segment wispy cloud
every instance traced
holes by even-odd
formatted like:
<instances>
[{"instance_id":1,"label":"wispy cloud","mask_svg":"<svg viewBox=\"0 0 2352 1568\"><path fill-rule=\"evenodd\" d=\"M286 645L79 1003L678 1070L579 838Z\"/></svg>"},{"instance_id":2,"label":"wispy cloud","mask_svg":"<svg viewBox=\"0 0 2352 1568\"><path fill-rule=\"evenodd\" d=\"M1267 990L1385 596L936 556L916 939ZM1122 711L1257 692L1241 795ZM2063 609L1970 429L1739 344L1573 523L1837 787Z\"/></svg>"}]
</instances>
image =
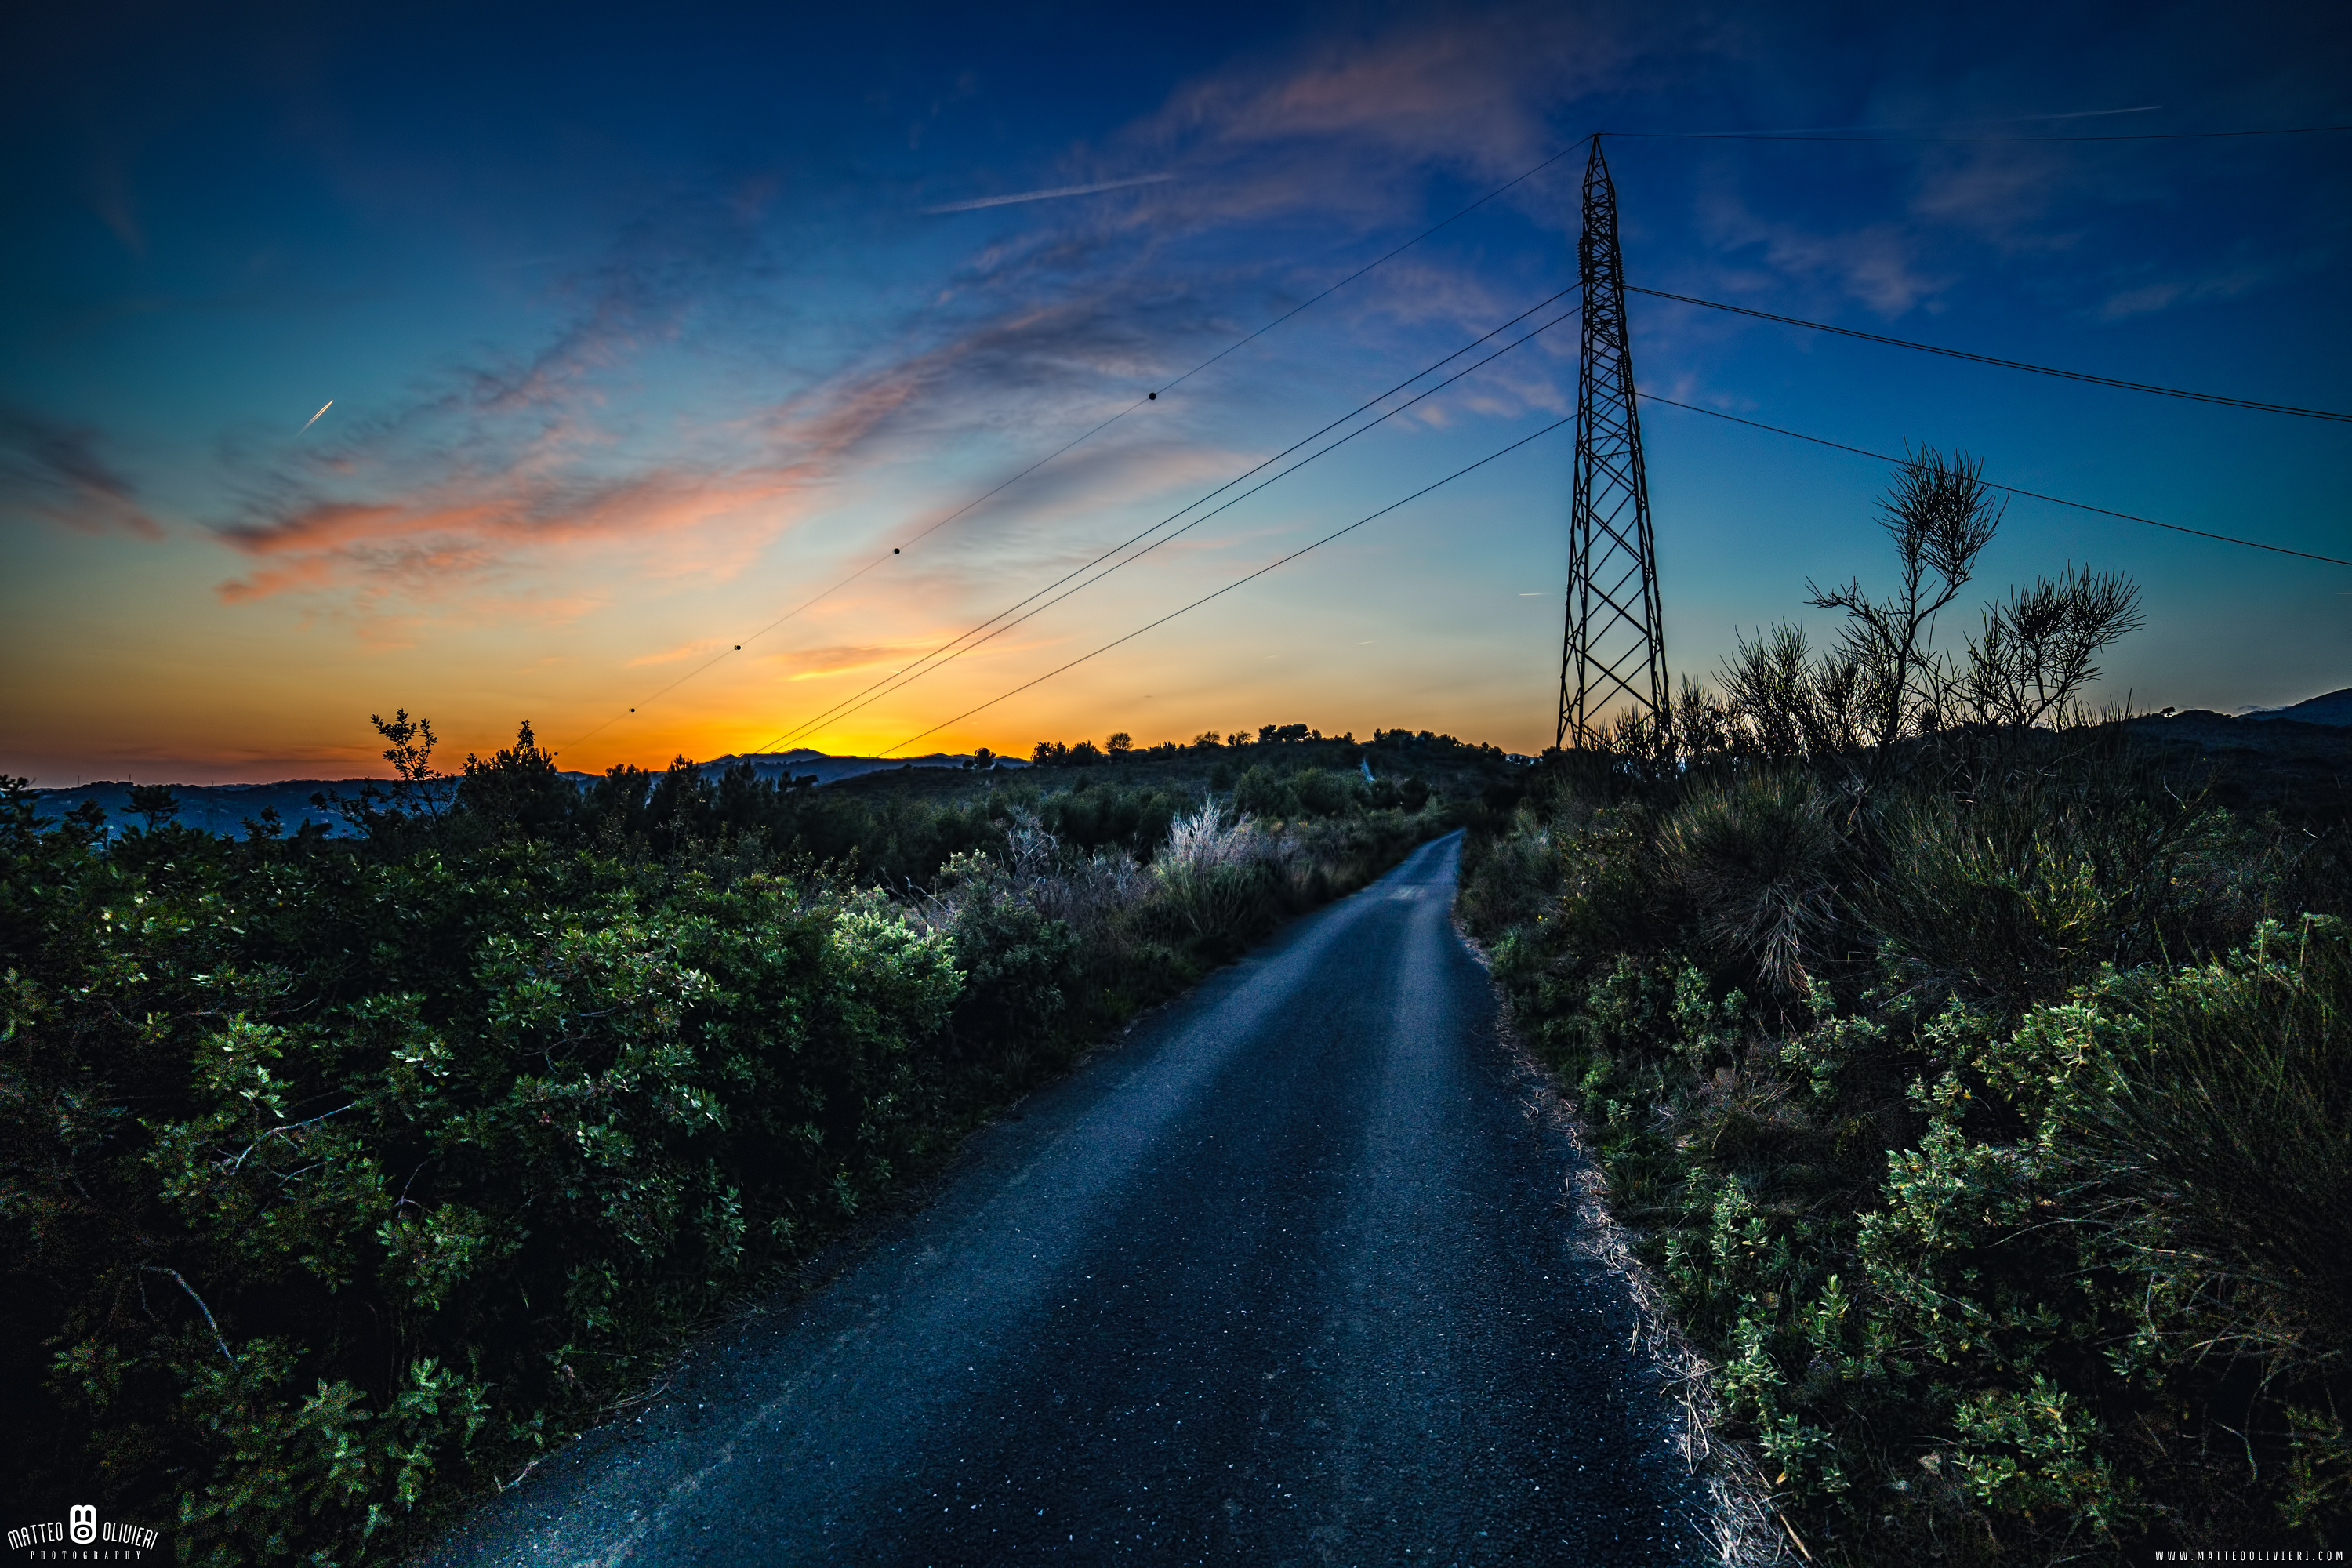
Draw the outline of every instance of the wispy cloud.
<instances>
[{"instance_id":1,"label":"wispy cloud","mask_svg":"<svg viewBox=\"0 0 2352 1568\"><path fill-rule=\"evenodd\" d=\"M119 531L149 539L161 539L163 531L140 505L135 486L100 456L99 433L89 426L69 426L24 410L0 408L0 510L91 534Z\"/></svg>"},{"instance_id":2,"label":"wispy cloud","mask_svg":"<svg viewBox=\"0 0 2352 1568\"><path fill-rule=\"evenodd\" d=\"M1742 198L1718 192L1702 204L1700 215L1704 231L1721 256L1753 256L1765 271L1748 281L1746 289L1794 282L1818 289L1824 286L1888 318L1897 317L1930 300L1950 284L1950 277L1920 266L1921 238L1914 230L1896 223L1881 223L1840 232L1818 229L1798 220L1760 216Z\"/></svg>"},{"instance_id":3,"label":"wispy cloud","mask_svg":"<svg viewBox=\"0 0 2352 1568\"><path fill-rule=\"evenodd\" d=\"M1427 178L1515 173L1559 135L1547 120L1563 93L1604 81L1629 52L1625 28L1600 11L1566 18L1539 6L1478 17L1392 26L1213 72L1180 86L1162 105L1066 163L1057 184L927 208L944 214L1133 188L1152 189L1150 204L1066 204L1048 222L988 238L932 299L825 364L793 363L797 388L768 401L701 410L692 426L648 422L647 395L670 359L731 353L730 335L773 333L767 258L740 204L684 208L622 233L610 257L559 286L572 314L530 351L457 367L400 405L350 418L331 442L247 463L247 500L215 531L250 564L218 591L231 604L278 595L346 595L377 614L519 584L586 556L641 559L649 572L726 574L836 499L844 480L972 443L1022 445L1100 420L1207 342L1248 329L1299 285L1317 286L1334 219L1342 237L1418 209ZM1154 452L1126 431L1108 435L959 527L959 536L1044 565L1065 557L1082 497L1150 495L1229 461L1223 442ZM1503 314L1490 287L1419 257L1341 306L1357 323L1383 316L1395 332ZM1532 356L1465 389L1456 412L1497 416L1559 404L1560 391ZM1324 247L1265 244L1265 222L1318 225ZM990 517L1037 514L1010 531ZM941 495L934 517L971 498Z\"/></svg>"},{"instance_id":4,"label":"wispy cloud","mask_svg":"<svg viewBox=\"0 0 2352 1568\"><path fill-rule=\"evenodd\" d=\"M2317 255L2304 253L2242 260L2212 268L2185 270L2168 276L2137 281L2116 289L2092 313L2099 321L2116 321L2210 300L2234 299L2267 286L2294 273L2320 270L2326 263Z\"/></svg>"},{"instance_id":5,"label":"wispy cloud","mask_svg":"<svg viewBox=\"0 0 2352 1568\"><path fill-rule=\"evenodd\" d=\"M457 477L422 493L375 500L310 499L217 531L226 542L257 563L251 572L219 585L221 597L233 605L294 590L346 587L424 601L457 597L471 583L518 566L547 567L550 552L584 549L627 552L642 572L670 575L694 570L723 576L805 510L808 491L823 481L814 470L787 467L714 476L656 469L599 483L550 473Z\"/></svg>"}]
</instances>

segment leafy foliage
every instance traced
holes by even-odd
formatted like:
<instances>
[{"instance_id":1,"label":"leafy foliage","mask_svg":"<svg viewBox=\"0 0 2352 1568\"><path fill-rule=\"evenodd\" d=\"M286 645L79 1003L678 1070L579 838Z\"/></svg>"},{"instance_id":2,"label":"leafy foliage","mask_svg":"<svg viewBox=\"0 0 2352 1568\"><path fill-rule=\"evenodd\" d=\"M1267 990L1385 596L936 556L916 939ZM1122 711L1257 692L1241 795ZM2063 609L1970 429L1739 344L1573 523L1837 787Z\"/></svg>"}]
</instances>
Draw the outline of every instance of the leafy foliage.
<instances>
[{"instance_id":1,"label":"leafy foliage","mask_svg":"<svg viewBox=\"0 0 2352 1568\"><path fill-rule=\"evenodd\" d=\"M2084 714L2076 697L2097 647L2137 622L2129 584L2084 570L2010 595L1955 662L1912 635L1962 581L1986 531L1970 467L1955 460L1906 476L1889 508L1905 572L1895 596L1824 595L1854 617L1848 637L1823 658L1787 627L1741 644L1726 670L1728 701L1686 684L1667 727L1629 726L1611 746L1551 757L1509 818L1485 821L1465 846L1461 913L1488 942L1518 1023L1577 1092L1612 1196L1684 1331L1713 1358L1711 1420L1752 1455L1795 1539L1821 1563L2141 1562L2151 1550L2352 1545L2352 1452L2342 1416L2352 1392L2352 822L2329 779L2269 790L2286 815L2238 816L2216 804L2200 768Z\"/></svg>"},{"instance_id":2,"label":"leafy foliage","mask_svg":"<svg viewBox=\"0 0 2352 1568\"><path fill-rule=\"evenodd\" d=\"M1062 1064L1105 1027L1178 989L1284 914L1361 882L1449 821L1348 794L1290 829L1220 822L1250 897L1186 901L1181 872L1146 869L1181 813L1220 815L1167 784L1051 790L964 773L961 797L811 788L677 763L657 775L621 768L582 791L523 727L514 746L438 774L430 725L404 712L378 723L396 780L338 804L356 837L257 830L241 843L169 825L167 803L148 799L149 825L109 839L93 821L39 822L22 780L0 792L0 1209L9 1274L0 1321L11 1473L171 1527L186 1562L383 1562L405 1551L437 1507L503 1480L635 1397L684 1337L946 1152L993 1103Z\"/></svg>"}]
</instances>

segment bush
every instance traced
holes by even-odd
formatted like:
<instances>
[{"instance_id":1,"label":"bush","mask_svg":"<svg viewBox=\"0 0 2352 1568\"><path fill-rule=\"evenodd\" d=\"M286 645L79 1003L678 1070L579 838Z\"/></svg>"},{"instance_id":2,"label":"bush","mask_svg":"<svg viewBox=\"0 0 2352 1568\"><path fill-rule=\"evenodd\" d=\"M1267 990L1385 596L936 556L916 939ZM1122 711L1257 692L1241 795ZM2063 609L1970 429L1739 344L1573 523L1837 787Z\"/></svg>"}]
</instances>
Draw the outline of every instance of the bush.
<instances>
[{"instance_id":1,"label":"bush","mask_svg":"<svg viewBox=\"0 0 2352 1568\"><path fill-rule=\"evenodd\" d=\"M172 867L129 878L95 860L79 868L91 925L11 956L8 1221L57 1317L16 1327L53 1350L51 1386L96 1462L131 1487L190 1474L177 1494L183 1548L229 1561L318 1536L363 1542L415 1505L434 1466L466 1473L486 1421L502 1463L550 1425L588 1415L792 1237L796 1219L821 1196L845 1211L920 1147L923 1086L911 1057L942 1025L961 984L947 937L920 931L885 906L755 878L723 891L694 878L649 903L593 859L549 869L526 852L372 865L354 853L257 865L187 842ZM406 919L371 952L363 936L388 910ZM405 1370L389 1386L350 1369L387 1363ZM153 1517L163 1497L124 1499Z\"/></svg>"},{"instance_id":2,"label":"bush","mask_svg":"<svg viewBox=\"0 0 2352 1568\"><path fill-rule=\"evenodd\" d=\"M1991 780L1963 796L1919 785L1898 792L1881 811L1881 862L1888 870L1858 888L1853 905L1863 929L1920 984L1996 1003L2010 1014L2089 980L2104 963L2129 967L2175 954L2213 951L2246 935L2255 920L2273 911L2279 869L2263 843L2225 814L2173 797L2160 779L2140 779L2134 759L2086 759L2071 769L2072 780L2037 773Z\"/></svg>"},{"instance_id":3,"label":"bush","mask_svg":"<svg viewBox=\"0 0 2352 1568\"><path fill-rule=\"evenodd\" d=\"M1728 781L1696 787L1660 826L1660 842L1674 876L1696 912L1702 940L1722 961L1742 967L1788 996L1802 996L1808 985L1807 952L1830 928L1832 877L1842 845L1829 820L1829 802L1811 774L1797 769L1778 769L1740 774Z\"/></svg>"},{"instance_id":4,"label":"bush","mask_svg":"<svg viewBox=\"0 0 2352 1568\"><path fill-rule=\"evenodd\" d=\"M2108 1205L2099 1227L2168 1285L2167 1297L2198 1300L2199 1339L2232 1342L2292 1372L2326 1371L2352 1354L2352 931L2343 920L2313 915L2294 931L2265 921L2242 955L2168 975L2111 978L2081 1005L2038 1014L2011 1048L1987 1064L2049 1123L2043 1135L2084 1198Z\"/></svg>"},{"instance_id":5,"label":"bush","mask_svg":"<svg viewBox=\"0 0 2352 1568\"><path fill-rule=\"evenodd\" d=\"M1026 1050L1058 1029L1077 989L1078 940L1066 921L1052 918L1022 895L1001 864L984 856L970 852L951 858L940 878L946 889L931 917L951 934L966 982L954 1013L954 1039L964 1051Z\"/></svg>"},{"instance_id":6,"label":"bush","mask_svg":"<svg viewBox=\"0 0 2352 1568\"><path fill-rule=\"evenodd\" d=\"M686 1335L949 1149L988 1108L1141 1006L1169 995L1283 913L1360 883L1444 824L1440 815L1357 814L1277 834L1203 805L1174 832L1175 796L1158 789L987 790L948 803L806 789L677 763L659 776L622 769L575 793L528 732L452 785L429 771L430 729L402 715L383 727L400 760L401 789L343 803L358 837L257 833L241 844L163 824L106 839L93 817L41 824L21 780L0 793L0 1230L9 1272L0 1300L0 1384L14 1413L0 1461L26 1486L96 1498L110 1515L168 1521L187 1561L358 1563L399 1557L439 1507L508 1479L633 1398Z\"/></svg>"},{"instance_id":7,"label":"bush","mask_svg":"<svg viewBox=\"0 0 2352 1568\"><path fill-rule=\"evenodd\" d=\"M1300 805L1289 784L1270 766L1262 763L1251 766L1241 774L1234 789L1234 810L1254 816L1278 821L1300 816Z\"/></svg>"},{"instance_id":8,"label":"bush","mask_svg":"<svg viewBox=\"0 0 2352 1568\"><path fill-rule=\"evenodd\" d=\"M1518 1023L1577 1093L1619 1217L1631 1226L1681 1328L1715 1359L1712 1422L1754 1458L1778 1507L1821 1563L2130 1561L2153 1547L2337 1543L2352 1533L2352 1445L2346 1440L2352 1152L2344 1026L2352 984L2346 924L2332 913L2264 923L2289 896L2346 908L2340 826L2287 853L2284 830L2207 807L2128 751L2071 743L1954 790L1904 776L1854 795L1862 810L1823 808L1864 774L1829 758L1812 774L1559 760L1513 816L1466 847L1461 910L1486 940ZM1757 933L1793 929L1804 970L1749 997L1740 988L1772 975Z\"/></svg>"}]
</instances>

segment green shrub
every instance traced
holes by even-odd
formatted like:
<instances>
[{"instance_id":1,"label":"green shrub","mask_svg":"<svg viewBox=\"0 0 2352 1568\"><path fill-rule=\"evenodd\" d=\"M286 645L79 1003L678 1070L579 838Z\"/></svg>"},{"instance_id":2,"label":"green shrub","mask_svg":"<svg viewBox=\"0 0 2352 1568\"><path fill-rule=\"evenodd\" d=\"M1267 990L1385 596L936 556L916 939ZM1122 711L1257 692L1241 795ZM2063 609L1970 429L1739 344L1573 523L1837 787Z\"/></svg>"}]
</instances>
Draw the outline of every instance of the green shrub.
<instances>
[{"instance_id":1,"label":"green shrub","mask_svg":"<svg viewBox=\"0 0 2352 1568\"><path fill-rule=\"evenodd\" d=\"M2128 1562L2153 1547L2339 1543L2352 1533L2352 1445L2346 1442L2352 1152L2344 1025L2352 989L2345 922L2330 914L2263 924L2287 897L2351 901L2336 829L2287 853L2281 831L2204 807L2130 754L2078 747L1952 791L1906 778L1860 792L1861 811L1817 812L1830 784L1755 772L1566 758L1514 815L1465 848L1462 912L1488 941L1516 1017L1578 1096L1611 1195L1683 1329L1715 1360L1716 1425L1756 1457L1777 1506L1822 1563ZM1771 978L1757 932L1795 925L1806 981L1742 996L1745 977Z\"/></svg>"},{"instance_id":2,"label":"green shrub","mask_svg":"<svg viewBox=\"0 0 2352 1568\"><path fill-rule=\"evenodd\" d=\"M401 715L388 727L406 792L343 803L358 837L257 833L241 844L164 824L105 840L95 816L41 824L20 780L0 794L0 1384L13 1413L0 1462L29 1487L95 1498L112 1515L167 1523L187 1561L356 1563L397 1558L439 1508L509 1478L638 1394L683 1338L950 1147L992 1104L1137 1008L1171 994L1281 913L1360 884L1444 825L1440 813L1350 812L1274 835L1207 813L1191 850L1169 854L1175 796L1163 788L988 789L943 802L785 788L678 764L658 777L621 771L573 795L528 734L450 786L426 767L430 730Z\"/></svg>"},{"instance_id":3,"label":"green shrub","mask_svg":"<svg viewBox=\"0 0 2352 1568\"><path fill-rule=\"evenodd\" d=\"M2352 933L2341 919L2310 916L2294 931L2265 922L2242 955L2165 975L2114 976L2074 1006L2040 1011L2005 1050L1989 1054L1986 1067L2043 1118L2042 1136L2108 1240L2167 1286L2165 1295L2197 1300L2197 1336L2299 1371L2334 1367L2352 1354Z\"/></svg>"},{"instance_id":4,"label":"green shrub","mask_svg":"<svg viewBox=\"0 0 2352 1568\"><path fill-rule=\"evenodd\" d=\"M1029 1049L1060 1027L1078 987L1079 940L1066 921L1050 917L1019 893L998 861L969 852L950 859L940 877L950 900L944 913L966 981L954 1015L954 1037L964 1049Z\"/></svg>"},{"instance_id":5,"label":"green shrub","mask_svg":"<svg viewBox=\"0 0 2352 1568\"><path fill-rule=\"evenodd\" d=\"M152 1517L165 1499L137 1489L177 1482L179 1541L204 1559L271 1558L294 1539L363 1544L416 1504L436 1465L458 1472L590 1414L791 1239L795 1221L821 1196L845 1212L920 1148L926 1085L913 1055L941 1028L961 988L950 943L869 898L807 900L800 888L755 878L725 890L691 878L649 910L604 865L574 863L551 879L528 852L373 867L355 853L242 867L218 848L187 879L83 865L97 919L86 935L61 929L9 971L6 1219L23 1267L47 1280L57 1317L16 1327L51 1346L50 1389L101 1467ZM328 911L381 919L388 908L423 923L373 954L302 952L354 942ZM411 963L404 946L446 947L453 963ZM407 1370L389 1387L351 1369L387 1363ZM262 962L240 973L231 955L257 945Z\"/></svg>"},{"instance_id":6,"label":"green shrub","mask_svg":"<svg viewBox=\"0 0 2352 1568\"><path fill-rule=\"evenodd\" d=\"M1244 815L1278 821L1300 816L1300 804L1289 783L1271 766L1260 764L1248 768L1240 776L1234 789L1234 809Z\"/></svg>"},{"instance_id":7,"label":"green shrub","mask_svg":"<svg viewBox=\"0 0 2352 1568\"><path fill-rule=\"evenodd\" d=\"M1789 996L1803 996L1809 981L1806 956L1831 927L1832 878L1843 845L1830 820L1830 805L1820 784L1805 771L1785 768L1741 773L1725 782L1700 784L1659 825L1660 846L1693 910L1702 940L1724 962L1749 972Z\"/></svg>"}]
</instances>

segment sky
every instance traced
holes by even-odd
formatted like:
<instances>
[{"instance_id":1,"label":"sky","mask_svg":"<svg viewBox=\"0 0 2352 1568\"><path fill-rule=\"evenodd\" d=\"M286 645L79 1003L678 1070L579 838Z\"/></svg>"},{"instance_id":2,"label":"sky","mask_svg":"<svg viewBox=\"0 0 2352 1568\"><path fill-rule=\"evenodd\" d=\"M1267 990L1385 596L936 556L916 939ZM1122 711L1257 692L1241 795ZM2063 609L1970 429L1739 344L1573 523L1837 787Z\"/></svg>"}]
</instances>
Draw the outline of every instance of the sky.
<instances>
[{"instance_id":1,"label":"sky","mask_svg":"<svg viewBox=\"0 0 2352 1568\"><path fill-rule=\"evenodd\" d=\"M2352 13L2322 5L1268 5L15 7L0 54L0 770L53 786L98 778L200 783L382 773L371 714L429 716L449 765L532 727L565 766L591 771L791 746L899 754L1306 722L1330 733L1403 727L1540 751L1555 722L1572 437L1576 380L1575 246L1587 135L1602 133L1631 283L2011 359L2275 404L2352 409L2352 133L2178 137L2352 123ZM1997 482L2292 550L2352 556L2351 426L2020 374L1634 296L1633 365L1644 392L1872 450L1963 449ZM2011 584L2085 563L2138 582L2148 625L2109 653L2101 695L2144 709L2282 704L2352 684L2352 570L2017 499L1944 636ZM1740 634L1788 618L1831 636L1807 582L1886 584L1894 563L1874 512L1887 465L1655 403L1642 412L1670 668L1706 680ZM1165 545L901 686L891 675L1170 517ZM1440 361L1374 415L1501 349L1507 351L1254 495L1218 487ZM1484 458L1476 469L1081 664L1071 662ZM1739 131L1946 141L1720 140Z\"/></svg>"}]
</instances>

